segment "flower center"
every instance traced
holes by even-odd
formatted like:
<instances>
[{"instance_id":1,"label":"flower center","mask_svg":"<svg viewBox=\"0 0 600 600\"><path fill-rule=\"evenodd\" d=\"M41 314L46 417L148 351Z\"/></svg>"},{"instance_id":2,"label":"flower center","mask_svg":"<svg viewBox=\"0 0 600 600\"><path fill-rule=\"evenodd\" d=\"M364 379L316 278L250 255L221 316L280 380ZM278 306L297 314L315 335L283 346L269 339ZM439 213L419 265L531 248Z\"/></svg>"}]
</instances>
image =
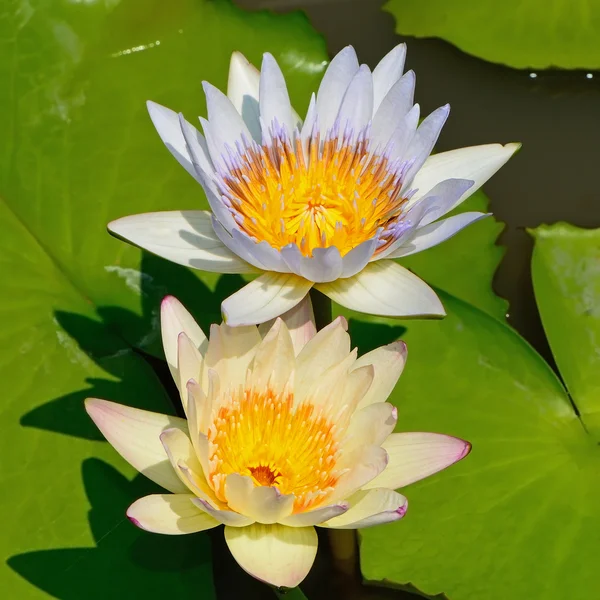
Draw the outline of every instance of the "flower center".
<instances>
[{"instance_id":1,"label":"flower center","mask_svg":"<svg viewBox=\"0 0 600 600\"><path fill-rule=\"evenodd\" d=\"M217 184L239 227L258 242L265 241L278 250L291 243L296 244L304 256L312 256L313 249L336 246L343 256L361 243L380 234L379 249L388 245L398 230L398 224L406 199L401 196L402 179L409 164L370 151L367 129L356 137L330 135L325 141L321 142L318 134L308 140L306 158L299 138L293 144L284 136L274 137L270 145L247 144L231 152L227 160L227 170L221 169L217 175Z\"/></svg>"},{"instance_id":2,"label":"flower center","mask_svg":"<svg viewBox=\"0 0 600 600\"><path fill-rule=\"evenodd\" d=\"M331 492L342 472L336 469L338 447L335 424L316 407L307 401L295 407L292 393L288 392L277 394L270 391L240 390L230 394L216 414L208 431L209 447L209 481L220 501L226 502L225 491L225 481L228 474L236 473L251 477L256 486L275 486L284 494L293 493L296 497L293 511L303 511L320 503Z\"/></svg>"}]
</instances>

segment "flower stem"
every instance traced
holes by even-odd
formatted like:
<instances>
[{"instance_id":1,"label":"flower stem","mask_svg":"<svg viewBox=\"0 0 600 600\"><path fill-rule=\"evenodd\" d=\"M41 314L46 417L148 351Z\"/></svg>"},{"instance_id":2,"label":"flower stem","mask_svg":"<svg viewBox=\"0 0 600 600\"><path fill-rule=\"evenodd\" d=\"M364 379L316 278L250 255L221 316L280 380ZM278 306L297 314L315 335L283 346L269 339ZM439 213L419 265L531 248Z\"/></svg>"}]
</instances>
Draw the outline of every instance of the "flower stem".
<instances>
[{"instance_id":1,"label":"flower stem","mask_svg":"<svg viewBox=\"0 0 600 600\"><path fill-rule=\"evenodd\" d=\"M296 587L283 590L276 589L274 590L277 597L282 600L307 600L307 598L301 590L300 587Z\"/></svg>"},{"instance_id":2,"label":"flower stem","mask_svg":"<svg viewBox=\"0 0 600 600\"><path fill-rule=\"evenodd\" d=\"M332 321L332 304L331 299L314 288L309 291L312 303L316 326L317 330L322 329Z\"/></svg>"},{"instance_id":3,"label":"flower stem","mask_svg":"<svg viewBox=\"0 0 600 600\"><path fill-rule=\"evenodd\" d=\"M327 532L334 565L339 572L352 576L356 576L358 565L357 539L355 530L336 530L332 529ZM310 293L315 319L317 330L321 329L332 321L332 303L330 299L312 287Z\"/></svg>"}]
</instances>

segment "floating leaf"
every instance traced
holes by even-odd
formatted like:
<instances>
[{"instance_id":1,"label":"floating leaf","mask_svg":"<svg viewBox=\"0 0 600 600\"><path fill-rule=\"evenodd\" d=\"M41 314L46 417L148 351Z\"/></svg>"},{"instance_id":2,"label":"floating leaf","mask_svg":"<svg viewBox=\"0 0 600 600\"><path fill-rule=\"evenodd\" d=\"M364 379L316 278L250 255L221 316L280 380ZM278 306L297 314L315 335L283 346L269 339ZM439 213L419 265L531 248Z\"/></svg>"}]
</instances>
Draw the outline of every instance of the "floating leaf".
<instances>
[{"instance_id":1,"label":"floating leaf","mask_svg":"<svg viewBox=\"0 0 600 600\"><path fill-rule=\"evenodd\" d=\"M395 17L397 33L419 37L437 37L447 40L466 52L489 61L500 63L516 68L542 68L556 67L570 69L600 69L600 46L597 41L600 34L600 3L596 0L582 0L576 3L565 0L549 4L543 0L507 0L500 5L492 0L485 0L474 3L470 0L431 0L425 3L418 0L389 0L384 8Z\"/></svg>"},{"instance_id":2,"label":"floating leaf","mask_svg":"<svg viewBox=\"0 0 600 600\"><path fill-rule=\"evenodd\" d=\"M586 431L558 378L538 354L510 328L469 305L444 295L448 318L435 322L411 322L403 336L409 347L407 367L390 399L399 409L399 431L440 431L472 441L473 449L469 457L448 470L402 490L409 499L409 512L401 522L361 531L361 565L364 577L369 581L402 586L412 584L427 596L443 593L454 600L502 600L508 597L518 600L536 598L582 600L600 596L600 582L594 557L600 538L600 517L597 499L600 492L600 449L595 439ZM563 314L564 327L570 325ZM571 292L581 294L581 287Z\"/></svg>"}]
</instances>

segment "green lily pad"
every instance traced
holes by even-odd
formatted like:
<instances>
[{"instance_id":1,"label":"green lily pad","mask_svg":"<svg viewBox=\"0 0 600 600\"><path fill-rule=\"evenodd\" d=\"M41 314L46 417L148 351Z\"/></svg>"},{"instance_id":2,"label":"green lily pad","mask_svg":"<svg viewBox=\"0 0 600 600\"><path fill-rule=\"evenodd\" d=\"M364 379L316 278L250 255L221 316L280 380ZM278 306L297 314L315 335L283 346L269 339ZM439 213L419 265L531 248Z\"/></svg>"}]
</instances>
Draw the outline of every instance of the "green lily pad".
<instances>
[{"instance_id":1,"label":"green lily pad","mask_svg":"<svg viewBox=\"0 0 600 600\"><path fill-rule=\"evenodd\" d=\"M532 231L535 239L535 246L532 262L532 273L535 293L545 331L562 377L587 429L596 439L600 439L600 230L587 230L563 223L550 226L542 226Z\"/></svg>"},{"instance_id":2,"label":"green lily pad","mask_svg":"<svg viewBox=\"0 0 600 600\"><path fill-rule=\"evenodd\" d=\"M147 114L145 103L148 98L185 113L193 123L196 115L207 114L201 82L205 79L225 90L231 53L238 49L258 65L264 51L270 50L279 60L287 77L291 96L298 110L305 111L312 91L316 89L327 60L324 42L300 12L280 16L265 12L247 13L226 0L128 0L102 3L50 2L30 13L14 9L15 18L2 20L0 78L8 84L0 95L0 128L4 133L0 151L0 191L11 210L50 251L69 277L77 280L78 289L98 305L117 307L106 319L132 345L160 355L157 321L160 300L168 290L197 311L221 319L218 302L207 307L200 293L178 282L185 269L158 263L151 273L140 272L141 251L106 234L106 223L118 217L147 211L208 208L201 187L180 167L161 142ZM213 291L218 276L195 273ZM123 310L136 314L140 319L123 318ZM140 301L141 287L147 296Z\"/></svg>"},{"instance_id":3,"label":"green lily pad","mask_svg":"<svg viewBox=\"0 0 600 600\"><path fill-rule=\"evenodd\" d=\"M431 285L441 289L469 303L502 320L504 319L508 308L508 302L494 294L491 281L504 254L504 248L495 243L504 226L492 216L471 225L452 238L428 250L399 260L400 264L412 270ZM490 201L480 189L449 215L470 211L487 212Z\"/></svg>"},{"instance_id":4,"label":"green lily pad","mask_svg":"<svg viewBox=\"0 0 600 600\"><path fill-rule=\"evenodd\" d=\"M408 365L390 399L399 409L399 431L438 431L471 440L474 448L468 458L448 470L402 490L410 500L407 517L399 522L360 531L361 569L366 580L386 585L407 586L411 584L428 597L443 593L454 600L528 600L532 598L582 600L600 596L600 587L595 556L600 538L600 516L597 499L600 492L600 448L579 419L562 384L544 360L509 327L460 300L443 295L449 317L439 322L411 322L403 336L409 347Z\"/></svg>"},{"instance_id":5,"label":"green lily pad","mask_svg":"<svg viewBox=\"0 0 600 600\"><path fill-rule=\"evenodd\" d=\"M170 557L187 566L181 578L169 562L159 565L156 545L146 541L148 535L132 526L125 517L126 507L139 496L157 488L137 477L135 486L125 479L136 474L101 437L83 410L83 399L88 396L100 396L157 411L170 412L173 408L152 368L101 320L94 307L25 225L1 201L0 205L2 273L0 288L0 377L3 383L3 434L0 442L3 459L0 477L5 518L0 549L3 558L0 579L4 594L12 598L105 599L116 584L128 596L174 593L181 596L193 589L203 590L203 597L214 598L209 550L205 536L192 541L198 558L192 566L189 562L192 540L178 540L169 546ZM109 570L119 574L117 578L106 578Z\"/></svg>"},{"instance_id":6,"label":"green lily pad","mask_svg":"<svg viewBox=\"0 0 600 600\"><path fill-rule=\"evenodd\" d=\"M202 317L202 325L219 320L221 299L242 283L238 278L204 277L143 253L107 235L106 222L120 216L145 211L205 207L201 188L181 169L161 143L146 113L145 101L150 98L192 115L204 112L201 79L225 86L229 56L237 48L255 62L266 49L275 53L288 77L291 93L301 109L315 88L326 59L324 44L301 14L246 13L224 0L199 0L95 2L46 2L35 5L8 0L0 24L0 128L3 133L0 143L0 340L0 377L3 383L1 505L6 517L0 547L3 556L0 585L5 596L17 599L57 597L65 600L107 598L117 591L124 597L214 597L208 543L204 534L172 539L140 532L123 517L131 500L156 488L142 481L101 437L82 408L85 396L97 396L162 412L173 410L153 369L134 347L161 354L158 332L159 301L167 292L176 294Z\"/></svg>"},{"instance_id":7,"label":"green lily pad","mask_svg":"<svg viewBox=\"0 0 600 600\"><path fill-rule=\"evenodd\" d=\"M574 3L569 0L561 0L550 5L543 0L508 0L500 5L492 0L473 2L469 0L431 0L425 3L418 0L389 0L384 8L395 17L397 33L419 37L437 37L447 40L466 52L489 61L500 63L516 68L543 68L556 67L568 69L600 69L600 46L597 39L600 34L600 3L596 0L584 0Z\"/></svg>"}]
</instances>

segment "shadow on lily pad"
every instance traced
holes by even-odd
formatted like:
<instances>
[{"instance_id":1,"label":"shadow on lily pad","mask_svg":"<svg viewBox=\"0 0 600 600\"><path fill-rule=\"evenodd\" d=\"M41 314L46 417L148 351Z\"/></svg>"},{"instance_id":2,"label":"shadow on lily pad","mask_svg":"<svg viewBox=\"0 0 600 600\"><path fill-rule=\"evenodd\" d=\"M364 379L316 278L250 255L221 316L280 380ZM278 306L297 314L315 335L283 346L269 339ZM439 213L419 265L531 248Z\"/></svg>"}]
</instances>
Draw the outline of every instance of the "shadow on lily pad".
<instances>
[{"instance_id":1,"label":"shadow on lily pad","mask_svg":"<svg viewBox=\"0 0 600 600\"><path fill-rule=\"evenodd\" d=\"M222 299L239 289L245 283L240 276L220 276L214 291L188 270L144 252L140 275L142 312L141 316L120 307L103 305L97 309L99 321L78 314L61 311L55 311L56 321L85 354L106 372L110 378L87 378L89 387L47 402L22 416L21 425L93 440L104 439L84 410L83 403L87 397L97 397L142 408L164 412L166 407L173 406L168 412L182 413L177 392L165 362L160 339L160 302L166 294L176 295L192 313L207 334L211 323L220 322L220 306ZM161 382L165 392L157 393ZM158 396L160 400L152 405L152 399ZM161 393L165 402L160 402Z\"/></svg>"},{"instance_id":2,"label":"shadow on lily pad","mask_svg":"<svg viewBox=\"0 0 600 600\"><path fill-rule=\"evenodd\" d=\"M59 600L105 600L109 598L137 598L141 597L212 598L214 594L212 582L209 538L202 534L179 536L162 536L149 534L138 529L126 519L125 512L130 503L140 496L159 491L156 486L139 474L130 482L112 467L97 459L89 459L82 464L82 477L91 508L89 514L90 527L96 546L88 547L35 551L13 556L6 561L12 569L35 586Z\"/></svg>"}]
</instances>

